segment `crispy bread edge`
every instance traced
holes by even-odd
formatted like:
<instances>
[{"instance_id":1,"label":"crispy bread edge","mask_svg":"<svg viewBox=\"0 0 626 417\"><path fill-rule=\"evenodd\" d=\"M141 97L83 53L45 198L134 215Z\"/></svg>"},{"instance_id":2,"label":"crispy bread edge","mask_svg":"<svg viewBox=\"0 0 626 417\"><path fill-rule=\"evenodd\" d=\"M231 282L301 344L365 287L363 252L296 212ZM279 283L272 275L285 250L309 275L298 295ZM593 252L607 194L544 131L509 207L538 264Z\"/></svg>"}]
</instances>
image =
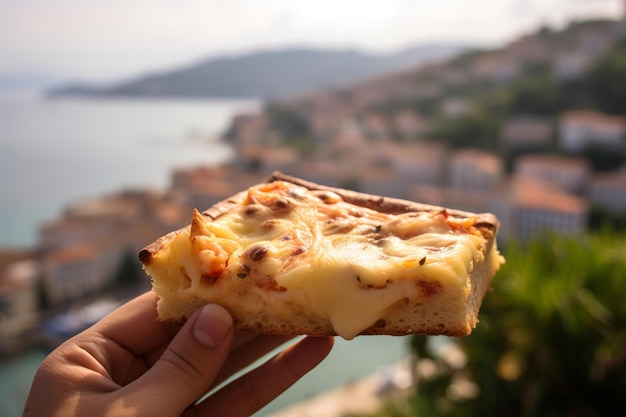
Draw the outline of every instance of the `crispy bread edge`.
<instances>
[{"instance_id":1,"label":"crispy bread edge","mask_svg":"<svg viewBox=\"0 0 626 417\"><path fill-rule=\"evenodd\" d=\"M410 212L421 212L437 210L445 210L454 216L468 218L473 217L477 219L474 225L489 239L495 235L499 226L496 216L490 213L473 213L394 198L375 195L344 189L322 185L275 171L265 183L284 181L312 190L328 191L336 193L349 203L384 213L395 214ZM248 191L241 191L233 196L219 202L201 213L213 220L226 213L245 199ZM161 250L183 230L189 226L183 228L163 236L153 243L148 245L139 252L138 257L142 264L147 265L155 254Z\"/></svg>"},{"instance_id":2,"label":"crispy bread edge","mask_svg":"<svg viewBox=\"0 0 626 417\"><path fill-rule=\"evenodd\" d=\"M351 204L390 214L397 214L409 212L427 212L439 210L445 210L451 215L464 218L476 218L475 227L479 229L487 241L489 249L493 245L499 224L495 215L490 213L474 213L404 200L395 198L375 195L322 185L275 171L266 182L285 181L311 190L328 191L335 193ZM168 233L142 249L138 254L139 259L144 266L149 264L153 256L165 248L177 235L191 226L187 225L181 229ZM201 213L211 219L215 219L228 212L234 207L239 205L247 196L247 189L217 203ZM406 329L391 329L378 326L375 324L359 334L364 335L394 335L399 336L407 334ZM331 326L320 328L312 335L310 329L302 329L302 332L313 336L332 336L336 335ZM443 334L450 336L464 336L468 334L468 330L464 328L448 328ZM243 323L235 323L235 327L239 330L259 331L264 330L250 327ZM440 329L420 329L420 333L438 335L442 334ZM481 297L482 299L488 287L488 283ZM177 320L176 324L181 324L183 320ZM291 331L288 335L292 335Z\"/></svg>"},{"instance_id":3,"label":"crispy bread edge","mask_svg":"<svg viewBox=\"0 0 626 417\"><path fill-rule=\"evenodd\" d=\"M331 191L342 197L345 201L358 206L368 208L380 212L390 214L399 214L409 212L427 212L439 210L444 210L455 217L472 218L476 218L475 227L490 229L494 232L498 229L499 223L495 215L491 213L474 213L416 202L395 198L369 194L355 191L322 185L311 182L275 171L266 182L282 181L289 182L311 190Z\"/></svg>"}]
</instances>

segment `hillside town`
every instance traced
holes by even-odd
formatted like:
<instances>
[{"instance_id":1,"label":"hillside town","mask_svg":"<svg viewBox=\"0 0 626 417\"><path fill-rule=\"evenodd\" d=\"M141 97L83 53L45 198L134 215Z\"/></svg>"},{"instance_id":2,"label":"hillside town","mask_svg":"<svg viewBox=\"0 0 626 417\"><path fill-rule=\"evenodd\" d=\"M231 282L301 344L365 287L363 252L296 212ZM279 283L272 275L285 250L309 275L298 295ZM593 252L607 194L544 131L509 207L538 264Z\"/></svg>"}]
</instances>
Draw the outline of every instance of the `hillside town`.
<instances>
[{"instance_id":1,"label":"hillside town","mask_svg":"<svg viewBox=\"0 0 626 417\"><path fill-rule=\"evenodd\" d=\"M463 92L465 87L479 83L489 90L512 83L530 68L540 68L561 83L573 83L585 75L594 62L626 39L626 22L622 22L573 22L566 37L543 31L520 38L501 49L471 54L448 62L431 63L420 68L347 87L271 102L258 112L235 116L223 139L233 147L235 158L220 165L189 167L172 172L169 188L160 191L126 190L86 201L71 202L59 217L41 226L39 245L31 250L7 250L0 254L0 353L10 353L42 341L42 323L72 308L86 307L98 296L123 287L125 296L149 288L149 279L142 273L136 257L137 251L160 236L187 224L194 208L203 209L267 178L275 170L323 184L475 212L493 212L501 220L500 242L523 241L546 232L579 235L589 232L593 212L624 219L626 212L626 115L591 107L561 109L553 114L520 112L505 116L490 139L467 136L464 143L453 143L430 136L443 124L451 125L476 111L477 102ZM587 156L588 149L599 149L617 156L615 165L598 167Z\"/></svg>"}]
</instances>

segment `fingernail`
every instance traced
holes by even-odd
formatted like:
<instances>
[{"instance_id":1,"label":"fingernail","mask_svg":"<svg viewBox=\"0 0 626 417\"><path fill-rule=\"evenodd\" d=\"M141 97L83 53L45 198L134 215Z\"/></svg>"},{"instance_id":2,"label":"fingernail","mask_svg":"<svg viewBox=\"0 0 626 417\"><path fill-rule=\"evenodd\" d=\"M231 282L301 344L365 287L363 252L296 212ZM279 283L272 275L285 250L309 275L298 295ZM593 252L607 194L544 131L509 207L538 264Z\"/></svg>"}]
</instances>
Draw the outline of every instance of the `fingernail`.
<instances>
[{"instance_id":1,"label":"fingernail","mask_svg":"<svg viewBox=\"0 0 626 417\"><path fill-rule=\"evenodd\" d=\"M232 318L226 309L216 304L207 304L202 309L194 324L193 333L197 341L203 345L213 348L221 344L230 331L233 323Z\"/></svg>"}]
</instances>

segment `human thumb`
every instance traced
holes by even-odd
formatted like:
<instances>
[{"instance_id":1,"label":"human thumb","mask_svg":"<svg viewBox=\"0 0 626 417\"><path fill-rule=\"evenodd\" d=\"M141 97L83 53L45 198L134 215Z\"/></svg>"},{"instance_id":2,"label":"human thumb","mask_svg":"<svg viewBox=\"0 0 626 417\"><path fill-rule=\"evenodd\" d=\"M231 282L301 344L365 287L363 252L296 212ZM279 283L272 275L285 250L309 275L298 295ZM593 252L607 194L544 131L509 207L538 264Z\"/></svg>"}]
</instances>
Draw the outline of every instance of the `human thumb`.
<instances>
[{"instance_id":1,"label":"human thumb","mask_svg":"<svg viewBox=\"0 0 626 417\"><path fill-rule=\"evenodd\" d=\"M192 315L171 342L160 358L149 371L136 381L137 386L138 402L149 407L150 411L144 407L145 415L158 416L178 416L188 407L208 391L227 357L233 339L233 319L226 309L216 304L208 304Z\"/></svg>"}]
</instances>

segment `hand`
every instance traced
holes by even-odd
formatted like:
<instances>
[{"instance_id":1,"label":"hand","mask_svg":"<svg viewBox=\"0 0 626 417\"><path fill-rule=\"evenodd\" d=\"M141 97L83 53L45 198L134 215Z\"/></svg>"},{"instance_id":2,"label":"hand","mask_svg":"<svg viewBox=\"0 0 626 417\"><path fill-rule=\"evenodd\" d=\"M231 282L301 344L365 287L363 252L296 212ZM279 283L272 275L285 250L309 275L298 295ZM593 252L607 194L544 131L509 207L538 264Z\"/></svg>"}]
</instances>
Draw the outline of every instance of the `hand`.
<instances>
[{"instance_id":1,"label":"hand","mask_svg":"<svg viewBox=\"0 0 626 417\"><path fill-rule=\"evenodd\" d=\"M41 365L34 379L23 416L81 416L88 417L111 416L249 416L280 394L325 358L333 344L333 338L306 338L282 351L264 364L221 389L202 402L195 404L197 400L230 376L287 341L289 337L240 333L233 331L231 315L221 306L210 304L195 312L182 327L163 324L156 320L156 294L148 292L125 304L92 327L64 343L50 354Z\"/></svg>"}]
</instances>

